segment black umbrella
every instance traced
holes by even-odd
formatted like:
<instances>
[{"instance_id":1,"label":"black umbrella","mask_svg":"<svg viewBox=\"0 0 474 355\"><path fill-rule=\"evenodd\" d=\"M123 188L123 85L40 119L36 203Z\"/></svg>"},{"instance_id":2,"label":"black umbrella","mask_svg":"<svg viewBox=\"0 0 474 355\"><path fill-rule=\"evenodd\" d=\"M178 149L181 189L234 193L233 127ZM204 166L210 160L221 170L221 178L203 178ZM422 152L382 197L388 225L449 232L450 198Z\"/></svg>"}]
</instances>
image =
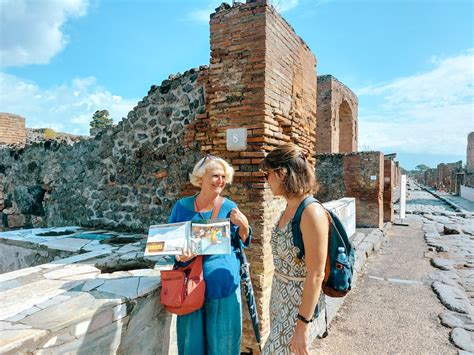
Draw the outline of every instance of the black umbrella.
<instances>
[{"instance_id":1,"label":"black umbrella","mask_svg":"<svg viewBox=\"0 0 474 355\"><path fill-rule=\"evenodd\" d=\"M261 341L259 326L259 319L256 304L255 297L250 275L249 264L245 253L242 247L239 242L240 253L238 253L241 265L240 269L241 281L243 282L244 290L245 295L250 316L252 323L253 328L258 345L260 350L261 350L260 340Z\"/></svg>"}]
</instances>

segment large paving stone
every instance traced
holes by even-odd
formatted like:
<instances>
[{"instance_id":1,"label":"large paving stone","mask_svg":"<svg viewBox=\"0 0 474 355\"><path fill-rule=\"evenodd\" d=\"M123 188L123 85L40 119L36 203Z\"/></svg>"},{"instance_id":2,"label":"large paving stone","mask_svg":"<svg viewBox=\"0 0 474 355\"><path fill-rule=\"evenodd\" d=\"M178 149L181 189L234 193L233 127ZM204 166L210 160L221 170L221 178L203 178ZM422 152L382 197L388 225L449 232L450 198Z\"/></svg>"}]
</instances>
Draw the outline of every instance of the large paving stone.
<instances>
[{"instance_id":1,"label":"large paving stone","mask_svg":"<svg viewBox=\"0 0 474 355\"><path fill-rule=\"evenodd\" d=\"M471 332L461 328L454 328L450 334L451 340L457 347L470 352L474 352L474 332Z\"/></svg>"},{"instance_id":2,"label":"large paving stone","mask_svg":"<svg viewBox=\"0 0 474 355\"><path fill-rule=\"evenodd\" d=\"M69 277L76 275L88 274L91 273L96 275L100 274L100 270L96 268L91 265L83 264L73 264L71 265L67 265L63 268L45 273L42 275L47 279L59 279Z\"/></svg>"},{"instance_id":3,"label":"large paving stone","mask_svg":"<svg viewBox=\"0 0 474 355\"><path fill-rule=\"evenodd\" d=\"M64 238L62 239L54 240L46 242L40 243L43 245L51 249L55 249L60 250L74 252L79 252L82 247L89 243L89 240L82 239L76 238Z\"/></svg>"},{"instance_id":4,"label":"large paving stone","mask_svg":"<svg viewBox=\"0 0 474 355\"><path fill-rule=\"evenodd\" d=\"M121 336L123 324L120 320L107 325L94 332L86 334L70 341L65 342L60 339L56 339L52 338L50 342L43 349L39 349L34 353L37 355L64 354L115 354L118 347L121 341Z\"/></svg>"},{"instance_id":5,"label":"large paving stone","mask_svg":"<svg viewBox=\"0 0 474 355\"><path fill-rule=\"evenodd\" d=\"M26 268L6 273L0 275L0 282L2 282L15 279L24 276L32 274L37 272L41 270L39 267L29 267L31 268Z\"/></svg>"},{"instance_id":6,"label":"large paving stone","mask_svg":"<svg viewBox=\"0 0 474 355\"><path fill-rule=\"evenodd\" d=\"M439 271L431 273L430 276L433 280L434 281L439 281L445 284L452 285L450 286L458 287L462 281L458 274L453 270L449 271Z\"/></svg>"},{"instance_id":7,"label":"large paving stone","mask_svg":"<svg viewBox=\"0 0 474 355\"><path fill-rule=\"evenodd\" d=\"M103 285L97 288L98 291L104 292L119 296L123 296L127 298L133 298L137 297L139 278L135 277L127 277L129 278L110 279L106 279Z\"/></svg>"},{"instance_id":8,"label":"large paving stone","mask_svg":"<svg viewBox=\"0 0 474 355\"><path fill-rule=\"evenodd\" d=\"M59 330L79 323L82 321L91 319L100 308L102 312L107 308L111 309L122 302L120 300L108 299L97 299L92 295L88 293L82 293L77 295L77 296L65 301L59 305L50 307L36 313L22 320L22 323L40 329L46 329L55 332Z\"/></svg>"},{"instance_id":9,"label":"large paving stone","mask_svg":"<svg viewBox=\"0 0 474 355\"><path fill-rule=\"evenodd\" d=\"M449 309L456 312L468 314L474 311L467 297L463 291L456 287L450 285L444 284L438 281L434 281L432 285L433 289L442 303Z\"/></svg>"},{"instance_id":10,"label":"large paving stone","mask_svg":"<svg viewBox=\"0 0 474 355\"><path fill-rule=\"evenodd\" d=\"M430 261L431 265L442 270L447 271L454 270L453 265L456 263L452 260L443 258L432 258Z\"/></svg>"},{"instance_id":11,"label":"large paving stone","mask_svg":"<svg viewBox=\"0 0 474 355\"><path fill-rule=\"evenodd\" d=\"M446 310L439 315L440 320L443 325L451 328L457 328L457 327L472 331L474 331L474 314L462 314L455 312Z\"/></svg>"},{"instance_id":12,"label":"large paving stone","mask_svg":"<svg viewBox=\"0 0 474 355\"><path fill-rule=\"evenodd\" d=\"M34 306L36 304L42 303L75 287L81 283L80 281L72 281L42 280L30 284L5 291L0 293L0 319L5 319L27 310Z\"/></svg>"},{"instance_id":13,"label":"large paving stone","mask_svg":"<svg viewBox=\"0 0 474 355\"><path fill-rule=\"evenodd\" d=\"M0 333L0 353L3 354L10 353L21 354L26 353L26 351L30 345L35 343L48 336L48 332L44 330L32 329L10 329L8 330L2 330Z\"/></svg>"}]
</instances>

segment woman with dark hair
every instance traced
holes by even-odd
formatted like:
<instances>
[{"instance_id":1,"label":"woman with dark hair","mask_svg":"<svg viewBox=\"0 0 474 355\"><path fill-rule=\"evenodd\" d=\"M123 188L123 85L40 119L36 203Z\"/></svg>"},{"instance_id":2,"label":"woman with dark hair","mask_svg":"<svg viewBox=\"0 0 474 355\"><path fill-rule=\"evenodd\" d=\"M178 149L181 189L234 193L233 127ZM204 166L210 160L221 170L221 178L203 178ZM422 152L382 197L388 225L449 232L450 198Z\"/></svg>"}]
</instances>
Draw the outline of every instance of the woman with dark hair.
<instances>
[{"instance_id":1,"label":"woman with dark hair","mask_svg":"<svg viewBox=\"0 0 474 355\"><path fill-rule=\"evenodd\" d=\"M308 205L304 210L301 217L300 228L302 235L305 253L302 259L298 258L299 249L293 244L292 227L292 220L301 202L308 196L312 195L316 188L314 173L303 152L299 147L293 144L286 144L276 148L265 157L260 165L266 179L274 195L283 197L286 201L286 206L272 231L271 243L275 270L273 280L270 310L271 331L263 350L263 354L309 354L309 347L321 330L321 315L316 322L316 309L324 310L324 297L321 290L327 256L329 224L328 216L321 205L313 203Z\"/></svg>"},{"instance_id":2,"label":"woman with dark hair","mask_svg":"<svg viewBox=\"0 0 474 355\"><path fill-rule=\"evenodd\" d=\"M222 355L226 354L239 355L242 331L242 313L240 283L240 262L237 255L239 249L238 242L245 248L249 245L251 238L251 230L247 218L238 208L235 202L220 195L226 186L232 182L234 170L226 161L216 156L208 155L198 161L190 175L190 182L195 186L200 188L200 192L196 195L180 199L175 204L168 222L172 223L193 220L210 219L215 209L217 214L217 218L229 218L231 223L232 250L231 254L203 256L203 276L206 283L205 300L204 306L195 312L177 317L177 329L178 351L180 355ZM185 253L176 257L176 263L181 266L193 259L196 255Z\"/></svg>"}]
</instances>

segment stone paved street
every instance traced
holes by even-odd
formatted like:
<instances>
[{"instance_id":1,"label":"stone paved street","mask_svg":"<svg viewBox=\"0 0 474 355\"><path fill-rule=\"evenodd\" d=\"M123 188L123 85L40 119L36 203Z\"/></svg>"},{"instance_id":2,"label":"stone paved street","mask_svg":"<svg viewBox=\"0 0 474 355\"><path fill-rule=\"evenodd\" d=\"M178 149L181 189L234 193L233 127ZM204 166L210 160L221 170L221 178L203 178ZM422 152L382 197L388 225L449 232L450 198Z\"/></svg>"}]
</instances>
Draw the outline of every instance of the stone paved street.
<instances>
[{"instance_id":1,"label":"stone paved street","mask_svg":"<svg viewBox=\"0 0 474 355\"><path fill-rule=\"evenodd\" d=\"M407 217L404 221L408 226L394 225L390 228L379 252L370 257L361 274L356 288L349 295L331 325L328 338L315 342L315 353L438 353L449 354L474 352L474 212L467 210L471 205L458 200L457 204L463 212L457 212L444 202L410 182L408 187L407 206Z\"/></svg>"}]
</instances>

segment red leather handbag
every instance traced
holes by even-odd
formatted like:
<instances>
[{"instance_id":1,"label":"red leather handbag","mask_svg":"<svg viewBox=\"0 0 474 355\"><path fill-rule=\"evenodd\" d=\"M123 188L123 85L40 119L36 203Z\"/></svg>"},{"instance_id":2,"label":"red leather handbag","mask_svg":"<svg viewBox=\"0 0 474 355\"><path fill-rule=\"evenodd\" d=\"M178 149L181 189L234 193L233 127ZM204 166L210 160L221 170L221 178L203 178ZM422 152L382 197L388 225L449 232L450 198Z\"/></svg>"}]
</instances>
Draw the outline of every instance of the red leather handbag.
<instances>
[{"instance_id":1,"label":"red leather handbag","mask_svg":"<svg viewBox=\"0 0 474 355\"><path fill-rule=\"evenodd\" d=\"M161 270L161 282L162 286L160 296L160 302L168 312L179 315L183 315L191 313L199 309L203 306L205 298L205 282L203 277L202 256L197 256L191 263L186 266L178 267L175 266L173 270ZM224 198L221 197L214 209L211 219L215 219L218 215Z\"/></svg>"},{"instance_id":2,"label":"red leather handbag","mask_svg":"<svg viewBox=\"0 0 474 355\"><path fill-rule=\"evenodd\" d=\"M182 315L194 312L203 306L205 297L205 282L203 278L202 260L202 256L198 256L188 265L184 267L178 267L172 270L165 270L161 271L161 281L162 285L160 297L160 301L167 311L178 315Z\"/></svg>"}]
</instances>

